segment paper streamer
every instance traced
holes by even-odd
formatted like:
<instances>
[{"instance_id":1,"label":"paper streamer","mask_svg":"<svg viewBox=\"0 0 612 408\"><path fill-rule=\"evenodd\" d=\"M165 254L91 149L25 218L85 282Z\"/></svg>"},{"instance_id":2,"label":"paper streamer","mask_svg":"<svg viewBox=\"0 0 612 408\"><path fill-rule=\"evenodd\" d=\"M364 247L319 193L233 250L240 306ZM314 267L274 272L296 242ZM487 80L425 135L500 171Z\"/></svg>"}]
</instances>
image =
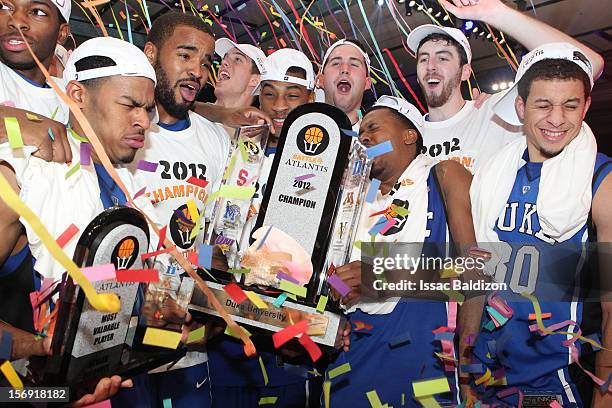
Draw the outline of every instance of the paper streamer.
<instances>
[{"instance_id":1,"label":"paper streamer","mask_svg":"<svg viewBox=\"0 0 612 408\"><path fill-rule=\"evenodd\" d=\"M172 245L168 247L167 248L156 251L143 254L141 254L141 260L144 261L147 259L158 256L159 255L173 251L176 247Z\"/></svg>"},{"instance_id":2,"label":"paper streamer","mask_svg":"<svg viewBox=\"0 0 612 408\"><path fill-rule=\"evenodd\" d=\"M87 143L81 143L80 146L80 162L81 166L88 165L92 164L91 163L91 145Z\"/></svg>"},{"instance_id":3,"label":"paper streamer","mask_svg":"<svg viewBox=\"0 0 612 408\"><path fill-rule=\"evenodd\" d=\"M429 379L431 380L414 381L412 384L414 395L415 399L416 398L424 397L451 391L450 388L447 377L439 377L441 378Z\"/></svg>"},{"instance_id":4,"label":"paper streamer","mask_svg":"<svg viewBox=\"0 0 612 408\"><path fill-rule=\"evenodd\" d=\"M186 204L189 212L189 216L194 223L196 223L200 217L200 214L194 200L193 199L189 199Z\"/></svg>"},{"instance_id":5,"label":"paper streamer","mask_svg":"<svg viewBox=\"0 0 612 408\"><path fill-rule=\"evenodd\" d=\"M323 384L324 403L324 407L326 408L330 408L330 401L331 381L325 381Z\"/></svg>"},{"instance_id":6,"label":"paper streamer","mask_svg":"<svg viewBox=\"0 0 612 408\"><path fill-rule=\"evenodd\" d=\"M121 309L121 304L116 294L112 293L97 293L91 284L83 274L77 265L65 254L56 241L42 224L40 220L21 200L10 185L4 176L0 173L0 196L10 208L22 217L31 227L52 256L63 266L71 277L82 289L91 305L98 311L113 313L117 312Z\"/></svg>"}]
</instances>

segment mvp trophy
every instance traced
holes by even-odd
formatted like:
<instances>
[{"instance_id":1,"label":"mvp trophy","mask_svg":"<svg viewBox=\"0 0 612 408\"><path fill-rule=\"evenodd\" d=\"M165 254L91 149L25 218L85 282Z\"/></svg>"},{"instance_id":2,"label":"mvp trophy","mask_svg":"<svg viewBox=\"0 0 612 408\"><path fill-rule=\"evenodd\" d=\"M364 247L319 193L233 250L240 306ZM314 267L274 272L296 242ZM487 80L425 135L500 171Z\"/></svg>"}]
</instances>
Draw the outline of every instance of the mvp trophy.
<instances>
[{"instance_id":1,"label":"mvp trophy","mask_svg":"<svg viewBox=\"0 0 612 408\"><path fill-rule=\"evenodd\" d=\"M219 198L207 235L214 254L211 274L217 281L208 283L217 298L236 322L267 332L275 332L303 320L308 322L308 335L327 351L339 347L345 320L337 302L328 299L330 288L327 281L334 265L342 265L348 262L364 193L368 186L370 165L365 154L365 148L350 135L350 122L344 113L333 106L321 103L312 103L295 108L285 120L274 157L264 157L266 146L255 139L256 151L261 155L253 159L250 150L247 157L238 148L233 152L226 173L235 175L224 178L223 185L256 187L252 198ZM194 316L203 319L218 315L204 294L196 288L189 309ZM238 304L224 291L224 286L233 282L239 284L242 289L256 292L266 306L254 304L250 299ZM259 173L239 167L250 160ZM289 298L279 302L279 296Z\"/></svg>"},{"instance_id":2,"label":"mvp trophy","mask_svg":"<svg viewBox=\"0 0 612 408\"><path fill-rule=\"evenodd\" d=\"M137 282L119 282L113 278L91 282L97 292L116 293L121 302L121 309L116 313L99 312L91 306L81 289L68 277L62 284L59 299L56 304L58 311L51 347L52 356L31 358L29 381L34 385L69 386L72 393L72 398L78 397L74 392L92 391L100 378L115 375L130 376L159 366L177 359L186 353L184 348L172 350L142 345L140 340L146 328L138 325L145 285ZM75 263L82 267L96 265L113 264L114 269L145 269L140 256L148 251L149 243L149 230L143 215L137 210L126 207L112 207L99 214L88 226L80 237L74 256Z\"/></svg>"}]
</instances>

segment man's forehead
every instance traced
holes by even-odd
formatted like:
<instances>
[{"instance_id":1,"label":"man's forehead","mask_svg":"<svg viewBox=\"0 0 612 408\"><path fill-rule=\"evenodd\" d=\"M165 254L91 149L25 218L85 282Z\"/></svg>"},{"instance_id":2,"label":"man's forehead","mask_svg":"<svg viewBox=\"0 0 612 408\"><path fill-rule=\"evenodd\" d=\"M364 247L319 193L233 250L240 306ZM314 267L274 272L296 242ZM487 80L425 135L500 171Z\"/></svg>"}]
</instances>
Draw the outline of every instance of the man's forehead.
<instances>
[{"instance_id":1,"label":"man's forehead","mask_svg":"<svg viewBox=\"0 0 612 408\"><path fill-rule=\"evenodd\" d=\"M281 90L298 89L303 91L307 91L306 87L302 85L294 83L280 81L268 80L264 80L266 81L262 81L262 88L269 87L273 88L277 90Z\"/></svg>"},{"instance_id":2,"label":"man's forehead","mask_svg":"<svg viewBox=\"0 0 612 408\"><path fill-rule=\"evenodd\" d=\"M250 57L238 49L238 48L235 47L231 49L224 55L226 56L233 55L237 54L242 56L248 59L250 59Z\"/></svg>"},{"instance_id":3,"label":"man's forehead","mask_svg":"<svg viewBox=\"0 0 612 408\"><path fill-rule=\"evenodd\" d=\"M366 63L362 53L353 45L343 44L344 45L337 46L330 54L328 59L331 60L335 58L348 58L355 57L364 63Z\"/></svg>"},{"instance_id":4,"label":"man's forehead","mask_svg":"<svg viewBox=\"0 0 612 408\"><path fill-rule=\"evenodd\" d=\"M449 39L445 38L433 38L435 39L430 39L423 43L419 46L418 54L445 51L449 52L455 55L459 55L458 54L456 47L452 45Z\"/></svg>"}]
</instances>

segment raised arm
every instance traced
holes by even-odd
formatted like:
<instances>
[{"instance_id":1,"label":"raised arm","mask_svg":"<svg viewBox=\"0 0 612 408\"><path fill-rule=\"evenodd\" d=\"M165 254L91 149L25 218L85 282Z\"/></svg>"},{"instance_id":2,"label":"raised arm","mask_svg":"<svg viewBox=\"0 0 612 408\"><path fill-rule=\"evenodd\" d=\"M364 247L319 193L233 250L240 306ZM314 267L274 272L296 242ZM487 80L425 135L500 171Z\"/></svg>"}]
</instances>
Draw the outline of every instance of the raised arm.
<instances>
[{"instance_id":1,"label":"raised arm","mask_svg":"<svg viewBox=\"0 0 612 408\"><path fill-rule=\"evenodd\" d=\"M209 103L197 102L193 108L195 112L212 122L221 123L229 127L236 128L248 125L267 124L273 127L271 118L267 115L258 109L253 107L241 108L227 108Z\"/></svg>"},{"instance_id":2,"label":"raised arm","mask_svg":"<svg viewBox=\"0 0 612 408\"><path fill-rule=\"evenodd\" d=\"M604 62L603 58L595 51L566 34L549 25L504 4L499 0L454 0L450 1L440 0L440 2L449 12L462 19L480 20L502 31L517 41L530 51L544 44L554 42L564 42L572 44L582 50L593 64L593 76L595 80L600 77L603 72Z\"/></svg>"}]
</instances>

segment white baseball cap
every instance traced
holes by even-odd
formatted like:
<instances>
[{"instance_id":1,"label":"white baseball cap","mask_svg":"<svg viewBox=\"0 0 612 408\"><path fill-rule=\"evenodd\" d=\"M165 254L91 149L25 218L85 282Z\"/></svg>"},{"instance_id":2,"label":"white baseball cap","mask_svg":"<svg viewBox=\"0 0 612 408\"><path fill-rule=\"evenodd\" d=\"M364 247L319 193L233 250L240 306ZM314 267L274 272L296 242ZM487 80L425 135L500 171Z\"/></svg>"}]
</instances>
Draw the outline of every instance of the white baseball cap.
<instances>
[{"instance_id":1,"label":"white baseball cap","mask_svg":"<svg viewBox=\"0 0 612 408\"><path fill-rule=\"evenodd\" d=\"M259 48L250 44L238 44L227 38L221 38L216 40L215 45L215 51L222 59L226 53L235 48L250 58L254 62L258 69L260 74L265 70L263 65L266 58L265 53Z\"/></svg>"},{"instance_id":2,"label":"white baseball cap","mask_svg":"<svg viewBox=\"0 0 612 408\"><path fill-rule=\"evenodd\" d=\"M434 34L442 34L450 37L459 43L464 50L467 56L467 63L471 63L472 55L471 48L467 38L461 30L455 28L439 26L431 24L424 24L411 31L407 38L408 47L416 54L422 40L429 35Z\"/></svg>"},{"instance_id":3,"label":"white baseball cap","mask_svg":"<svg viewBox=\"0 0 612 408\"><path fill-rule=\"evenodd\" d=\"M65 67L69 56L69 52L67 51L65 47L59 44L56 44L55 52L54 53L58 60L62 66L63 67Z\"/></svg>"},{"instance_id":4,"label":"white baseball cap","mask_svg":"<svg viewBox=\"0 0 612 408\"><path fill-rule=\"evenodd\" d=\"M424 120L422 115L416 107L405 100L400 98L386 95L383 95L376 101L372 107L386 107L394 110L406 117L415 127L422 136L423 134L424 124Z\"/></svg>"},{"instance_id":5,"label":"white baseball cap","mask_svg":"<svg viewBox=\"0 0 612 408\"><path fill-rule=\"evenodd\" d=\"M580 67L587 75L590 81L591 90L594 84L592 63L588 58L580 49L568 43L547 43L531 51L523 57L517 71L513 86L509 88L496 104L493 107L494 112L505 121L513 125L522 125L515 108L515 102L518 95L518 83L527 71L537 62L547 59L561 59L571 61Z\"/></svg>"},{"instance_id":6,"label":"white baseball cap","mask_svg":"<svg viewBox=\"0 0 612 408\"><path fill-rule=\"evenodd\" d=\"M59 9L60 13L67 23L69 21L71 13L71 0L51 0L51 4L52 3Z\"/></svg>"},{"instance_id":7,"label":"white baseball cap","mask_svg":"<svg viewBox=\"0 0 612 408\"><path fill-rule=\"evenodd\" d=\"M128 42L116 38L108 37L95 37L84 42L72 52L68 59L63 75L63 82L67 85L70 80L82 81L97 78L107 77L116 75L145 77L150 79L156 84L156 77L154 69L143 52L137 47ZM113 60L116 65L105 67L91 69L77 72L75 64L83 58L97 56L107 57Z\"/></svg>"},{"instance_id":8,"label":"white baseball cap","mask_svg":"<svg viewBox=\"0 0 612 408\"><path fill-rule=\"evenodd\" d=\"M367 68L367 72L369 73L370 67L370 60L368 54L361 49L358 45L351 41L346 39L341 39L330 46L325 53L321 67L321 72L326 64L329 57L334 49L338 47L343 45L347 45L351 46L355 48L360 52L364 59Z\"/></svg>"},{"instance_id":9,"label":"white baseball cap","mask_svg":"<svg viewBox=\"0 0 612 408\"><path fill-rule=\"evenodd\" d=\"M267 80L292 83L304 86L309 90L313 90L315 83L315 76L312 64L306 55L298 50L288 48L284 48L276 51L267 57L264 63L264 71L261 76L260 83L253 93L253 95L258 95L261 88L261 83ZM299 78L291 75L287 75L287 71L292 67L296 67L304 69L306 73L306 79Z\"/></svg>"}]
</instances>

